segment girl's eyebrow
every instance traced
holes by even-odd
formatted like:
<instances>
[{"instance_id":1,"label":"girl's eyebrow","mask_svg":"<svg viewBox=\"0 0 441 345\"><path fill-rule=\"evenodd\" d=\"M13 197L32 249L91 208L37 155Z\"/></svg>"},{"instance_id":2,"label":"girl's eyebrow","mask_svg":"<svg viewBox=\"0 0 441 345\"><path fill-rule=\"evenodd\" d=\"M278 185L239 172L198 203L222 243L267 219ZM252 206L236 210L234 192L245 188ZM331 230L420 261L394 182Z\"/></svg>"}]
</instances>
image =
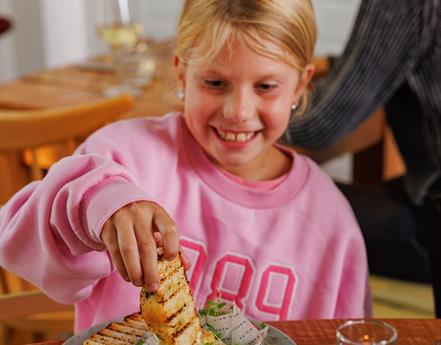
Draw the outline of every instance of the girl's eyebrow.
<instances>
[{"instance_id":1,"label":"girl's eyebrow","mask_svg":"<svg viewBox=\"0 0 441 345\"><path fill-rule=\"evenodd\" d=\"M203 69L197 73L198 76L202 76L209 75L213 77L226 78L227 78L232 74L227 71L226 73L216 69ZM286 73L285 73L281 71L272 71L258 76L257 76L256 80L262 80L275 79L279 80L282 79L286 79Z\"/></svg>"},{"instance_id":2,"label":"girl's eyebrow","mask_svg":"<svg viewBox=\"0 0 441 345\"><path fill-rule=\"evenodd\" d=\"M209 65L201 65L197 66L198 71L197 72L198 74L203 73L224 74L223 73L223 71L227 71L228 73L228 68L220 68L211 64Z\"/></svg>"}]
</instances>

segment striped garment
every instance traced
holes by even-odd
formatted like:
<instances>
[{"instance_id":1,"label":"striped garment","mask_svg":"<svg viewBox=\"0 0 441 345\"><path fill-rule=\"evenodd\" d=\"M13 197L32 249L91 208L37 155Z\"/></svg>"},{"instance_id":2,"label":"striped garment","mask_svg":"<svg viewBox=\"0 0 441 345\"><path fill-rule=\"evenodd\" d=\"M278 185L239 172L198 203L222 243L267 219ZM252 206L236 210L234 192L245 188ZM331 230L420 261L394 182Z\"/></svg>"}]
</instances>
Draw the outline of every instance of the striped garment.
<instances>
[{"instance_id":1,"label":"striped garment","mask_svg":"<svg viewBox=\"0 0 441 345\"><path fill-rule=\"evenodd\" d=\"M290 144L316 149L324 147L333 143L353 130L375 110L381 106L385 107L391 127L406 165L407 173L405 179L406 187L410 198L416 204L421 204L426 191L441 174L441 0L363 0L352 33L342 56L336 61L327 77L317 83L313 96L311 110L301 117L294 117L285 137Z\"/></svg>"}]
</instances>

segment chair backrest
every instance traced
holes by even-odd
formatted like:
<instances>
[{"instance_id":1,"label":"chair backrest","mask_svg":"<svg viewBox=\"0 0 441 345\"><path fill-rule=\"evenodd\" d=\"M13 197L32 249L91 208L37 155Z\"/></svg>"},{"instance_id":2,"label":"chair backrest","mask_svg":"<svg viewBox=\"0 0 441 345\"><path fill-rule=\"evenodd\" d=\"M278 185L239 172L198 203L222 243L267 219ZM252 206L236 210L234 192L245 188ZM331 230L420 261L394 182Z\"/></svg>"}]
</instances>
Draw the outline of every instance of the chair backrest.
<instances>
[{"instance_id":1,"label":"chair backrest","mask_svg":"<svg viewBox=\"0 0 441 345\"><path fill-rule=\"evenodd\" d=\"M70 139L86 135L94 130L115 119L132 105L132 98L127 95L123 95L113 98L105 99L85 104L48 109L34 110L0 110L0 152L23 149Z\"/></svg>"},{"instance_id":2,"label":"chair backrest","mask_svg":"<svg viewBox=\"0 0 441 345\"><path fill-rule=\"evenodd\" d=\"M57 145L63 147L62 153L54 156L51 163L60 158L73 152L79 143L93 131L114 120L131 107L133 103L132 97L128 95L116 96L89 103L48 109L28 110L0 110L0 204L5 202L19 189L31 181L41 179L43 175L42 169L47 167L39 163L39 151L43 145ZM28 159L31 170L23 164L23 155L25 151L32 157Z\"/></svg>"}]
</instances>

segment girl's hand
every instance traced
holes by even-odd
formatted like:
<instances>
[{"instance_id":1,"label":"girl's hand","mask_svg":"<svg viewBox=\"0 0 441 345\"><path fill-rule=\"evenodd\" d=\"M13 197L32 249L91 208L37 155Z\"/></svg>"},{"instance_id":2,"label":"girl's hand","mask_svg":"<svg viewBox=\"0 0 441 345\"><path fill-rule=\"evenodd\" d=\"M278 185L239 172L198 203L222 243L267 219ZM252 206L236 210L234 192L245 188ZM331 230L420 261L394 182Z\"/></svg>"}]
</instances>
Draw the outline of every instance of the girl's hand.
<instances>
[{"instance_id":1,"label":"girl's hand","mask_svg":"<svg viewBox=\"0 0 441 345\"><path fill-rule=\"evenodd\" d=\"M164 259L171 260L179 254L179 237L176 224L164 209L154 202L144 201L138 201L127 205L115 212L104 224L101 236L103 242L108 250L117 270L124 279L139 287L144 286L151 292L156 291L159 286L160 279L157 264L157 245L163 246ZM184 267L189 268L188 260L183 258Z\"/></svg>"}]
</instances>

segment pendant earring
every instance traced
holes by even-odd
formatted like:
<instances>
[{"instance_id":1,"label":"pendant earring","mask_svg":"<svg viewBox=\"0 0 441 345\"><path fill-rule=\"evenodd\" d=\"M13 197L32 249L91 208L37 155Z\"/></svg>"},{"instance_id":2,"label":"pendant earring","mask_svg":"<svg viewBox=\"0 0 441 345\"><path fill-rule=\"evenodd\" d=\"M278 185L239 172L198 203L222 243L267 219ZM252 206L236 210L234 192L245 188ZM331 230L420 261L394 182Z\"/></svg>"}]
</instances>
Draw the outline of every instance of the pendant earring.
<instances>
[{"instance_id":1,"label":"pendant earring","mask_svg":"<svg viewBox=\"0 0 441 345\"><path fill-rule=\"evenodd\" d=\"M185 97L184 91L182 89L178 89L176 92L176 95L179 100L183 101Z\"/></svg>"}]
</instances>

